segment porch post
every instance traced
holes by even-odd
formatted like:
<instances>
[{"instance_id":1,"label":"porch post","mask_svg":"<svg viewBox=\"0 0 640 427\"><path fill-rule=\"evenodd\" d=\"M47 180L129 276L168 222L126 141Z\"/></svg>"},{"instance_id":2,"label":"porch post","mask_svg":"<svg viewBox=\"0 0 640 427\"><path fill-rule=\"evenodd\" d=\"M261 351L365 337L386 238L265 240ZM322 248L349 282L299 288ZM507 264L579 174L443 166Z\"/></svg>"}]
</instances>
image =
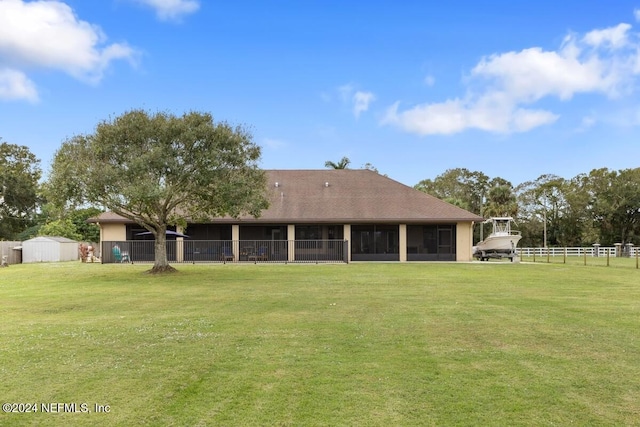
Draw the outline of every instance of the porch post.
<instances>
[{"instance_id":1,"label":"porch post","mask_svg":"<svg viewBox=\"0 0 640 427\"><path fill-rule=\"evenodd\" d=\"M399 262L407 262L407 224L399 224Z\"/></svg>"},{"instance_id":2,"label":"porch post","mask_svg":"<svg viewBox=\"0 0 640 427\"><path fill-rule=\"evenodd\" d=\"M240 244L239 246L240 234L240 228L239 224L233 224L232 227L232 250L234 257L234 262L239 260L239 250Z\"/></svg>"},{"instance_id":3,"label":"porch post","mask_svg":"<svg viewBox=\"0 0 640 427\"><path fill-rule=\"evenodd\" d=\"M176 262L180 263L184 261L184 238L182 237L177 237L176 240ZM184 228L182 226L178 226L177 225L176 230L179 234L184 232Z\"/></svg>"},{"instance_id":4,"label":"porch post","mask_svg":"<svg viewBox=\"0 0 640 427\"><path fill-rule=\"evenodd\" d=\"M351 235L351 224L344 224L343 227L343 234L344 238L347 242L347 249L348 253L346 254L347 256L347 262L350 263L351 261L351 241L350 243Z\"/></svg>"},{"instance_id":5,"label":"porch post","mask_svg":"<svg viewBox=\"0 0 640 427\"><path fill-rule=\"evenodd\" d=\"M288 262L292 262L295 261L295 224L289 224L287 227L287 245L288 251L287 249L288 257Z\"/></svg>"}]
</instances>

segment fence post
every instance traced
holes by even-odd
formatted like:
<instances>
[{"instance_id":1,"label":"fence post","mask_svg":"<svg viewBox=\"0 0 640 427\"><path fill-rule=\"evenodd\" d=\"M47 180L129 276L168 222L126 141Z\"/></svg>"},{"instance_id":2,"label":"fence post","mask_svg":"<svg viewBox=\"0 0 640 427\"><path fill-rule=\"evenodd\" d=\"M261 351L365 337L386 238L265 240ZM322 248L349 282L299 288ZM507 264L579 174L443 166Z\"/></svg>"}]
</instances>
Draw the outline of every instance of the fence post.
<instances>
[{"instance_id":1,"label":"fence post","mask_svg":"<svg viewBox=\"0 0 640 427\"><path fill-rule=\"evenodd\" d=\"M547 257L547 263L550 263L550 248L548 247L546 247Z\"/></svg>"},{"instance_id":2,"label":"fence post","mask_svg":"<svg viewBox=\"0 0 640 427\"><path fill-rule=\"evenodd\" d=\"M535 264L536 260L536 249L534 246L533 251L533 261Z\"/></svg>"},{"instance_id":3,"label":"fence post","mask_svg":"<svg viewBox=\"0 0 640 427\"><path fill-rule=\"evenodd\" d=\"M564 247L563 256L563 264L566 264L567 254L567 249L568 248Z\"/></svg>"},{"instance_id":4,"label":"fence post","mask_svg":"<svg viewBox=\"0 0 640 427\"><path fill-rule=\"evenodd\" d=\"M636 259L636 269L640 268L639 267L639 256L638 256L640 251L639 251L637 247L635 251Z\"/></svg>"},{"instance_id":5,"label":"fence post","mask_svg":"<svg viewBox=\"0 0 640 427\"><path fill-rule=\"evenodd\" d=\"M584 257L584 264L586 267L587 263L587 251L585 250L583 251Z\"/></svg>"},{"instance_id":6,"label":"fence post","mask_svg":"<svg viewBox=\"0 0 640 427\"><path fill-rule=\"evenodd\" d=\"M606 262L607 267L609 266L610 252L610 248L607 248L607 264Z\"/></svg>"}]
</instances>

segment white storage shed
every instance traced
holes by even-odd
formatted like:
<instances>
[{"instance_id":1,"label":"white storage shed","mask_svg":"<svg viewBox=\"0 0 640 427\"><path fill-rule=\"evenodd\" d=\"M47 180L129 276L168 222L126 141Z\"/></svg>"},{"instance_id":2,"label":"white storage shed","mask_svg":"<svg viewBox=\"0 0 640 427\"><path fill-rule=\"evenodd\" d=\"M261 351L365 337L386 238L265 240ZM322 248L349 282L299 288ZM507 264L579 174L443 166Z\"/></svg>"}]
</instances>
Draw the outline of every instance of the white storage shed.
<instances>
[{"instance_id":1,"label":"white storage shed","mask_svg":"<svg viewBox=\"0 0 640 427\"><path fill-rule=\"evenodd\" d=\"M64 237L50 236L40 236L27 240L22 243L22 263L70 261L79 260L78 242Z\"/></svg>"}]
</instances>

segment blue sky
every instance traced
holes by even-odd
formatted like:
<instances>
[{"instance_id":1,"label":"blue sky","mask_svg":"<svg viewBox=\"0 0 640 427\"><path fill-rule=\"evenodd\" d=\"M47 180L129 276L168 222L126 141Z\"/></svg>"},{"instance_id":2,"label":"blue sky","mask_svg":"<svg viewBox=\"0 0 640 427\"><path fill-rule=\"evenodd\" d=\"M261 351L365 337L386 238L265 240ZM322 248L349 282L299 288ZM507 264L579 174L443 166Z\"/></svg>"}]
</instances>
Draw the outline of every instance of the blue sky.
<instances>
[{"instance_id":1,"label":"blue sky","mask_svg":"<svg viewBox=\"0 0 640 427\"><path fill-rule=\"evenodd\" d=\"M521 2L512 0L439 2L374 0L362 1L85 0L46 1L0 0L0 137L7 142L28 146L42 161L45 171L64 138L93 131L98 122L136 108L180 114L192 110L212 112L215 119L248 126L263 151L261 166L267 169L323 169L325 161L349 157L353 169L370 163L382 173L410 186L459 166L509 180L515 185L549 173L568 178L602 167L620 169L640 167L640 2L581 0Z\"/></svg>"}]
</instances>

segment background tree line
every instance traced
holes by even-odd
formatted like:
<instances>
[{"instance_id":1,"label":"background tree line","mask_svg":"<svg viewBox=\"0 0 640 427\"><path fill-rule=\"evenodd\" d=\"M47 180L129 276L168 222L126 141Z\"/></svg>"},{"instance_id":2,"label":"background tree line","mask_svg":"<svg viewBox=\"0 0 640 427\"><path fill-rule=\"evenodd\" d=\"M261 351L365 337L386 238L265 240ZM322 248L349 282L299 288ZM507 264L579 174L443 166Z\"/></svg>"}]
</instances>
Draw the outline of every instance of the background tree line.
<instances>
[{"instance_id":1,"label":"background tree line","mask_svg":"<svg viewBox=\"0 0 640 427\"><path fill-rule=\"evenodd\" d=\"M603 168L580 174L570 179L548 174L542 175L536 179L522 183L514 187L509 181L501 178L490 178L483 173L462 168L448 170L434 179L425 179L414 187L486 218L493 216L513 216L523 236L519 246L544 246L545 242L549 246L589 246L596 242L608 246L616 243L629 243L640 244L640 168L626 169L617 171ZM475 230L476 242L480 230Z\"/></svg>"},{"instance_id":2,"label":"background tree line","mask_svg":"<svg viewBox=\"0 0 640 427\"><path fill-rule=\"evenodd\" d=\"M569 179L547 174L515 186L509 181L499 177L491 178L484 173L463 168L448 169L434 178L420 181L415 188L484 217L497 216L513 216L523 236L520 246L543 246L546 240L548 246L589 246L593 244L612 245L617 242L640 244L640 168L619 170L596 169ZM0 142L0 240L24 240L37 235L59 235L83 241L99 241L99 228L85 222L102 211L97 206L53 203L60 195L53 197L51 180L41 182L42 172L39 159L25 146ZM475 241L479 239L480 232L477 226ZM348 158L344 160L344 167L348 166ZM76 171L73 176L83 176Z\"/></svg>"},{"instance_id":3,"label":"background tree line","mask_svg":"<svg viewBox=\"0 0 640 427\"><path fill-rule=\"evenodd\" d=\"M91 242L99 242L99 228L94 224L89 224L85 221L101 212L97 207L82 206L72 209L62 209L49 201L51 192L48 182L40 182L42 175L39 159L30 151L28 147L1 141L0 146L0 240L25 240L40 235L51 235L67 237L75 240Z\"/></svg>"}]
</instances>

